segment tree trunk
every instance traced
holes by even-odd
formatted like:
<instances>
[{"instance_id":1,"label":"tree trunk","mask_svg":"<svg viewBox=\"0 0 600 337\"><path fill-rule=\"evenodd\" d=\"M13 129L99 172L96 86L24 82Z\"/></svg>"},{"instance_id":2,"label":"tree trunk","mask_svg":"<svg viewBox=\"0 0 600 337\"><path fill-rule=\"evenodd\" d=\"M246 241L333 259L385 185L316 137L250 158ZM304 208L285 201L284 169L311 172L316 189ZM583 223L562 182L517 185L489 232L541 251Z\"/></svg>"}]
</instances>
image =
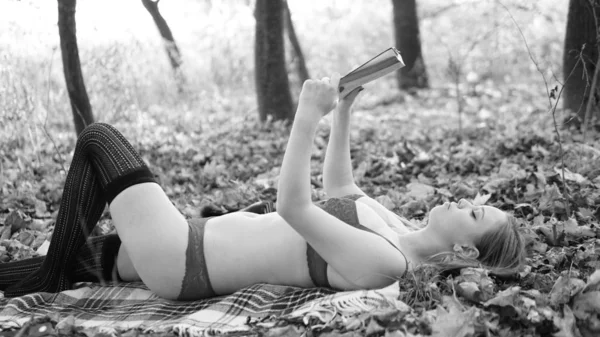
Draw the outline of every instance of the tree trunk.
<instances>
[{"instance_id":1,"label":"tree trunk","mask_svg":"<svg viewBox=\"0 0 600 337\"><path fill-rule=\"evenodd\" d=\"M396 46L400 51L406 66L400 69L397 73L398 86L402 90L414 88L426 88L429 86L427 73L421 50L421 46L416 4L416 0L392 0L393 6L393 17Z\"/></svg>"},{"instance_id":2,"label":"tree trunk","mask_svg":"<svg viewBox=\"0 0 600 337\"><path fill-rule=\"evenodd\" d=\"M279 0L256 0L255 15L256 21L255 44L255 80L260 121L265 121L269 115L275 120L287 119L293 121L294 115L293 106L285 64L285 53L283 35L283 2Z\"/></svg>"},{"instance_id":3,"label":"tree trunk","mask_svg":"<svg viewBox=\"0 0 600 337\"><path fill-rule=\"evenodd\" d=\"M183 84L185 80L180 68L183 62L180 51L175 41L172 33L166 21L161 14L158 7L159 0L142 0L142 2L154 21L163 40L166 52L175 75L179 91L183 91Z\"/></svg>"},{"instance_id":4,"label":"tree trunk","mask_svg":"<svg viewBox=\"0 0 600 337\"><path fill-rule=\"evenodd\" d=\"M296 34L287 0L283 0L284 2L285 24L288 35L288 38L293 48L294 54L296 58L296 63L298 74L301 84L305 81L310 78L309 73L307 69L305 59L298 39Z\"/></svg>"},{"instance_id":5,"label":"tree trunk","mask_svg":"<svg viewBox=\"0 0 600 337\"><path fill-rule=\"evenodd\" d=\"M592 6L588 0L570 0L567 21L563 60L563 77L565 81L573 70L573 73L565 85L563 96L563 108L577 114L577 118L567 119L571 125L581 125L584 120L587 100L589 101L591 84L599 54L596 41L597 37L597 29ZM583 59L578 62L583 44L585 46L582 53ZM598 116L598 109L596 107L594 116ZM596 13L600 14L598 8L596 4Z\"/></svg>"},{"instance_id":6,"label":"tree trunk","mask_svg":"<svg viewBox=\"0 0 600 337\"><path fill-rule=\"evenodd\" d=\"M86 90L80 64L76 34L76 23L75 19L76 5L76 0L58 0L58 23L63 69L64 75L71 106L76 133L79 135L87 125L94 123L94 119L90 102Z\"/></svg>"}]
</instances>

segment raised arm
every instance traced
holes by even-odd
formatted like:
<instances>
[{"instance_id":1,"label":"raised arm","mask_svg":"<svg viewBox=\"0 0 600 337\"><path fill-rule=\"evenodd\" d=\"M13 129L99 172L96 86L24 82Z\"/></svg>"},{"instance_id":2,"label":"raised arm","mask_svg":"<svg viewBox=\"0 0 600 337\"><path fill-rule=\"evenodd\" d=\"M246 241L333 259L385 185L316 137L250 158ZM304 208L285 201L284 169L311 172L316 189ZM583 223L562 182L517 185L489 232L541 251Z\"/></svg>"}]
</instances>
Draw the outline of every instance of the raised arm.
<instances>
[{"instance_id":1,"label":"raised arm","mask_svg":"<svg viewBox=\"0 0 600 337\"><path fill-rule=\"evenodd\" d=\"M324 190L329 197L339 197L356 194L363 195L358 201L365 204L375 211L389 226L397 228L404 229L406 225L400 217L364 193L355 182L352 171L352 166L350 152L350 129L351 107L357 95L362 90L361 86L348 94L345 98L340 100L336 109L333 113L333 120L328 144L324 162L323 175L323 182Z\"/></svg>"},{"instance_id":2,"label":"raised arm","mask_svg":"<svg viewBox=\"0 0 600 337\"><path fill-rule=\"evenodd\" d=\"M323 184L325 193L330 197L339 197L352 194L360 194L364 195L364 193L355 183L352 171L352 166L350 152L350 123L351 107L357 95L362 90L361 86L348 94L345 98L341 99L336 109L333 113L333 120L328 144L325 157L323 171Z\"/></svg>"},{"instance_id":3,"label":"raised arm","mask_svg":"<svg viewBox=\"0 0 600 337\"><path fill-rule=\"evenodd\" d=\"M319 81L309 80L304 83L300 96L298 108L282 164L278 186L277 213L322 256L328 263L348 281L360 287L369 288L384 286L390 284L394 278L402 275L406 266L397 262L402 260L400 253L379 236L350 226L313 204L311 199L310 164L312 145L319 120L334 107L337 94L338 75L330 81L326 79Z\"/></svg>"}]
</instances>

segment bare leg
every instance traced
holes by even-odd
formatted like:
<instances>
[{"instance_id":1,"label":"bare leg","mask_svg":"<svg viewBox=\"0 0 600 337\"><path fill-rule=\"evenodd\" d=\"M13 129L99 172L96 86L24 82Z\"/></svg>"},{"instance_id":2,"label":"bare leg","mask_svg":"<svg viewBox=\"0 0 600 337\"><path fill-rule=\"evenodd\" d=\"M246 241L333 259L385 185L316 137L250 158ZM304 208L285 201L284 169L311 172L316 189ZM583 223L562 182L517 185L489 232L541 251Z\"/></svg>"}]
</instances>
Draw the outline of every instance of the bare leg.
<instances>
[{"instance_id":1,"label":"bare leg","mask_svg":"<svg viewBox=\"0 0 600 337\"><path fill-rule=\"evenodd\" d=\"M181 213L176 209L159 185L154 183L144 183L129 187L116 196L110 206L110 211L116 228L123 243L124 248L134 268L141 279L153 292L162 297L172 299L176 299L180 293L183 279L185 274L186 252L188 244L188 223ZM123 258L118 260L119 271L125 271L127 261Z\"/></svg>"},{"instance_id":2,"label":"bare leg","mask_svg":"<svg viewBox=\"0 0 600 337\"><path fill-rule=\"evenodd\" d=\"M129 255L126 250L124 245L122 245L119 250L117 257L116 263L118 274L121 280L130 282L135 281L142 281L134 266Z\"/></svg>"},{"instance_id":3,"label":"bare leg","mask_svg":"<svg viewBox=\"0 0 600 337\"><path fill-rule=\"evenodd\" d=\"M67 177L54 231L48 254L40 267L18 283L6 288L5 297L13 297L35 292L55 292L71 288L73 261L76 257L80 247L84 245L87 236L95 226L107 203L111 203L116 196L132 185L154 181L153 176L143 161L127 140L115 129L109 125L98 123L89 126L80 134Z\"/></svg>"}]
</instances>

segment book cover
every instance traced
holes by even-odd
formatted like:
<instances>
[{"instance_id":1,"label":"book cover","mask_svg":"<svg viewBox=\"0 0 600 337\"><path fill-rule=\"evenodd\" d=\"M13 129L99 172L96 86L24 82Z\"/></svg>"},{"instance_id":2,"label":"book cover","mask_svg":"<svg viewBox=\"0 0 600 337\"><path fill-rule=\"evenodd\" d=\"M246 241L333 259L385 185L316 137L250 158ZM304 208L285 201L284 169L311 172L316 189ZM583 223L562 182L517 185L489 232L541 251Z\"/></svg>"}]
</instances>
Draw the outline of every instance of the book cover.
<instances>
[{"instance_id":1,"label":"book cover","mask_svg":"<svg viewBox=\"0 0 600 337\"><path fill-rule=\"evenodd\" d=\"M341 78L339 88L341 98L345 96L350 92L358 87L375 80L385 75L395 71L405 66L399 51L395 48L391 47L353 70Z\"/></svg>"}]
</instances>

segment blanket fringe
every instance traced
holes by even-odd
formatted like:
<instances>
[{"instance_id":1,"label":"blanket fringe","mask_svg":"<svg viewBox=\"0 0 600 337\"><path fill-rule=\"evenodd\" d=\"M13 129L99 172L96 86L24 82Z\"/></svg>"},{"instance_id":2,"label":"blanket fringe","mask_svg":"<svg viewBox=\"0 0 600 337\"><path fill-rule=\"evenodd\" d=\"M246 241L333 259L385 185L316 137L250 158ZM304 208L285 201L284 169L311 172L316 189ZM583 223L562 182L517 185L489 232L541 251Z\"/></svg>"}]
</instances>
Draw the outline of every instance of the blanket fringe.
<instances>
[{"instance_id":1,"label":"blanket fringe","mask_svg":"<svg viewBox=\"0 0 600 337\"><path fill-rule=\"evenodd\" d=\"M317 300L312 301L286 316L293 318L297 318L301 317L306 326L314 318L323 324L312 325L314 328L323 327L327 325L339 315L344 321L353 316L363 313L383 309L394 309L402 311L411 311L410 307L397 299L398 295L398 291L397 282L391 286L379 290L363 291L352 291L345 293L339 293L327 296Z\"/></svg>"}]
</instances>

